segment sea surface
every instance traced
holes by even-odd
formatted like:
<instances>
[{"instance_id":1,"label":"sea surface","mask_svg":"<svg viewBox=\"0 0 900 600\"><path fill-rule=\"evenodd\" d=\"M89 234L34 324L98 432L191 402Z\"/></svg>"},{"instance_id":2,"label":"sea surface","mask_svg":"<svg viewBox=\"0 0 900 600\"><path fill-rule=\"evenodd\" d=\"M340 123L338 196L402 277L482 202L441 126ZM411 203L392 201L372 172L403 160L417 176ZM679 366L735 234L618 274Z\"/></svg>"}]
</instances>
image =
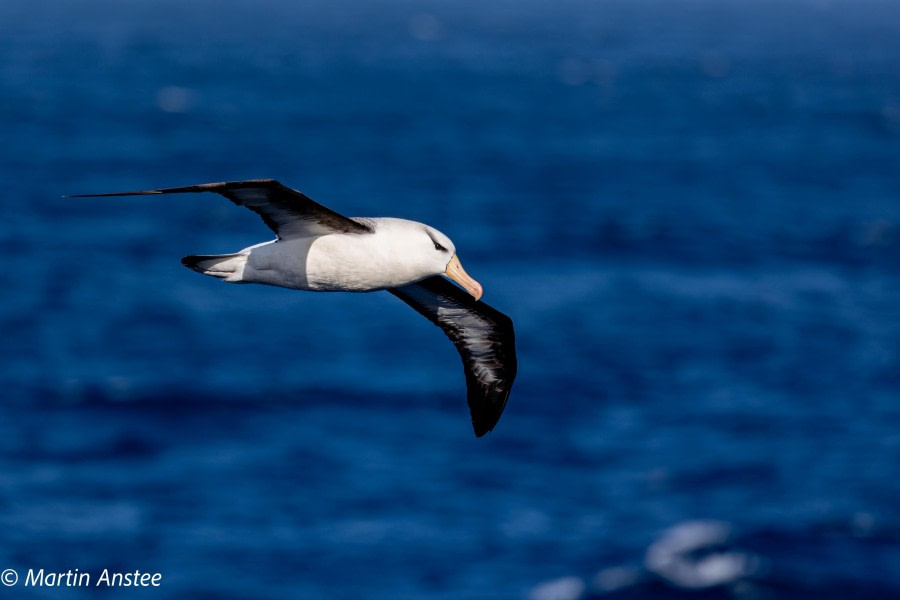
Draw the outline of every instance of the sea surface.
<instances>
[{"instance_id":1,"label":"sea surface","mask_svg":"<svg viewBox=\"0 0 900 600\"><path fill-rule=\"evenodd\" d=\"M18 579L3 598L403 599L514 598L537 600L680 598L821 599L900 598L900 3L886 1L520 0L450 1L3 0L0 11L0 570L13 569ZM492 434L477 440L471 431L460 358L441 332L389 294L319 294L223 283L183 268L183 255L232 252L273 237L258 217L215 195L72 199L63 196L271 176L348 216L396 216L427 222L452 237L467 271L485 286L484 301L513 317L520 370L504 416ZM102 571L161 573L161 587L114 589L94 586ZM27 572L87 572L92 586L26 586Z\"/></svg>"}]
</instances>

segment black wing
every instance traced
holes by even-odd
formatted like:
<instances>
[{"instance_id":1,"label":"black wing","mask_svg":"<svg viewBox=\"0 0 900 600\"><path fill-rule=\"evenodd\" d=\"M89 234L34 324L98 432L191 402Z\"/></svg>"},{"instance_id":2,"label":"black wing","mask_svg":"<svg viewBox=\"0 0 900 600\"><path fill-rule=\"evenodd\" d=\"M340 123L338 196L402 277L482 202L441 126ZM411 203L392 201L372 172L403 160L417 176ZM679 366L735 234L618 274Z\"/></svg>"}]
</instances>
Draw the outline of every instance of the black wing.
<instances>
[{"instance_id":1,"label":"black wing","mask_svg":"<svg viewBox=\"0 0 900 600\"><path fill-rule=\"evenodd\" d=\"M493 429L504 410L517 372L517 363L513 323L509 317L486 304L475 300L464 291L442 277L435 276L414 284L388 290L442 329L447 336L455 345L463 361L466 379L468 403L476 436L481 437Z\"/></svg>"},{"instance_id":2,"label":"black wing","mask_svg":"<svg viewBox=\"0 0 900 600\"><path fill-rule=\"evenodd\" d=\"M317 203L298 191L285 187L273 178L241 181L213 183L189 186L132 192L77 195L73 197L123 196L180 193L213 192L220 194L238 205L247 207L262 217L263 221L277 234L278 238L306 237L336 233L372 233L372 228L365 223L345 217Z\"/></svg>"}]
</instances>

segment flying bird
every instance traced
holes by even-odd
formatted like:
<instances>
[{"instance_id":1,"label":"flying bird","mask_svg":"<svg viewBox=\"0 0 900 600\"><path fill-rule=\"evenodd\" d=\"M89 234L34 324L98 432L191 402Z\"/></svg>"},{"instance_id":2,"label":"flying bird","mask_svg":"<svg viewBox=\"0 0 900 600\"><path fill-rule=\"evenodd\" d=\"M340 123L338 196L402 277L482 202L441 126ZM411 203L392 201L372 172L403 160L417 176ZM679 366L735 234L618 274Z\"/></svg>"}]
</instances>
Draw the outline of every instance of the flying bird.
<instances>
[{"instance_id":1,"label":"flying bird","mask_svg":"<svg viewBox=\"0 0 900 600\"><path fill-rule=\"evenodd\" d=\"M386 289L443 330L456 347L463 361L467 388L467 399L475 433L479 438L494 428L506 405L517 370L513 322L508 316L480 301L483 287L464 271L452 242L446 235L425 224L398 218L348 218L271 179L258 179L131 192L75 195L71 197L98 197L213 192L255 212L276 235L276 240L257 244L231 254L185 256L181 262L190 269L233 283L259 283L301 290L367 292Z\"/></svg>"}]
</instances>

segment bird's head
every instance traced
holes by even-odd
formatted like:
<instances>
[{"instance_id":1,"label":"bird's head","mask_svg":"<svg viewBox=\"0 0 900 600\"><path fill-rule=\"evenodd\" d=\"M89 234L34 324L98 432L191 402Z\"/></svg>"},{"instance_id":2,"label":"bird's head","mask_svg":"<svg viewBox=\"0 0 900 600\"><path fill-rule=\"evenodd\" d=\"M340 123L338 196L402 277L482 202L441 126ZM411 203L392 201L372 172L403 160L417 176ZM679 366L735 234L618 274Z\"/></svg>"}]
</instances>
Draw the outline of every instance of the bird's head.
<instances>
[{"instance_id":1,"label":"bird's head","mask_svg":"<svg viewBox=\"0 0 900 600\"><path fill-rule=\"evenodd\" d=\"M427 241L423 240L422 244L426 246L426 250L431 256L434 262L435 275L442 275L454 281L478 301L483 293L482 285L468 275L462 266L457 256L455 246L447 236L432 227L424 226L424 231L427 237Z\"/></svg>"},{"instance_id":2,"label":"bird's head","mask_svg":"<svg viewBox=\"0 0 900 600\"><path fill-rule=\"evenodd\" d=\"M465 272L457 256L454 243L443 233L425 224L409 220L383 217L375 219L375 234L378 238L378 242L364 247L373 254L366 257L370 263L377 265L385 272L390 273L393 279L384 287L398 287L438 275L446 277L456 283L477 300L481 298L483 291L482 286Z\"/></svg>"}]
</instances>

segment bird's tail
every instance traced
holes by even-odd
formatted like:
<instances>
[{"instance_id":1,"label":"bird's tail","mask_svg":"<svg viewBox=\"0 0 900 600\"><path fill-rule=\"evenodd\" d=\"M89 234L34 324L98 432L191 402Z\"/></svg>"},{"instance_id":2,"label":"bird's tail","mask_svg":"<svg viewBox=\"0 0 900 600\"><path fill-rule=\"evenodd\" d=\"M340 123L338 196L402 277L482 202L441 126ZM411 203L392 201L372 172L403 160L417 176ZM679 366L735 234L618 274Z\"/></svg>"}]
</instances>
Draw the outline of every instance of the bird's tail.
<instances>
[{"instance_id":1,"label":"bird's tail","mask_svg":"<svg viewBox=\"0 0 900 600\"><path fill-rule=\"evenodd\" d=\"M197 272L222 279L227 282L238 283L243 282L243 272L249 255L242 253L234 253L236 254L206 255L187 256L181 259L183 265Z\"/></svg>"}]
</instances>

